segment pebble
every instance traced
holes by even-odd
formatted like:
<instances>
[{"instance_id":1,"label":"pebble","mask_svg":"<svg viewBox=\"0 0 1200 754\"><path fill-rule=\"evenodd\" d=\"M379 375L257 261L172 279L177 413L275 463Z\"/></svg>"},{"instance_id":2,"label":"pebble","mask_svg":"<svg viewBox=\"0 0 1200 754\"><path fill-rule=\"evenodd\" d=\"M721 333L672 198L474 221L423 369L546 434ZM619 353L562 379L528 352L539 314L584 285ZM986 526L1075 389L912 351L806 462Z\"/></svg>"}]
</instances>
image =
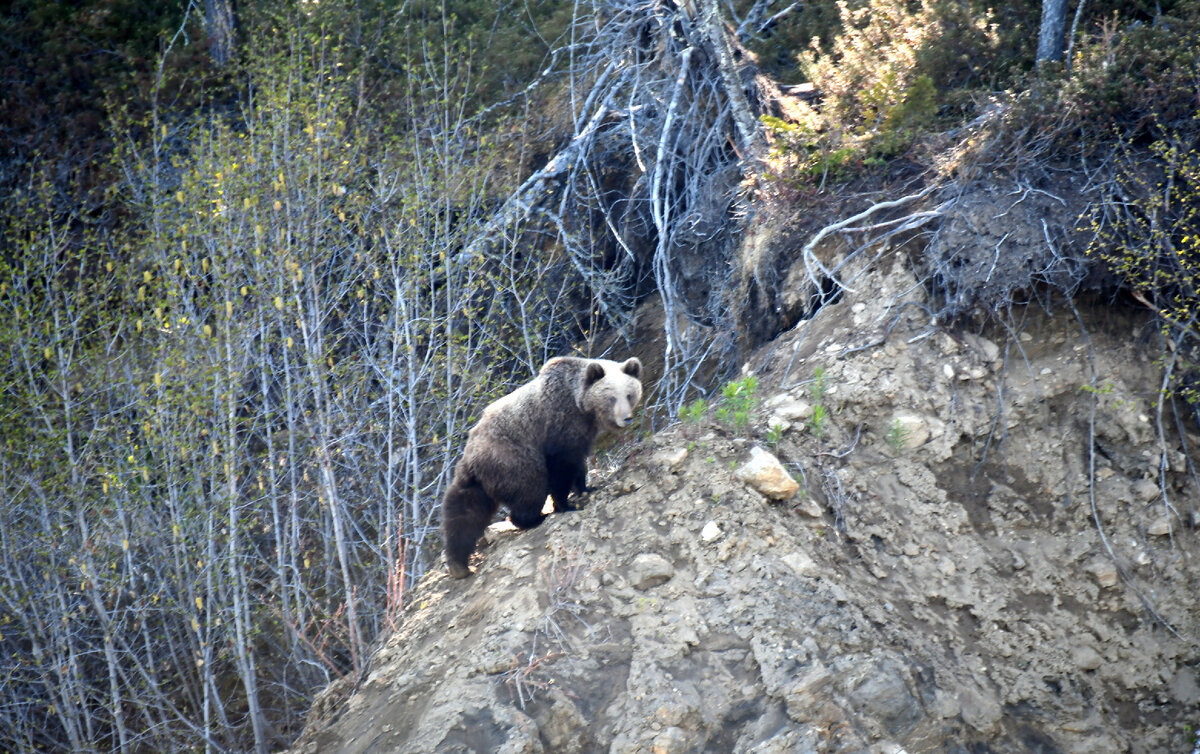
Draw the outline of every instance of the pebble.
<instances>
[{"instance_id":1,"label":"pebble","mask_svg":"<svg viewBox=\"0 0 1200 754\"><path fill-rule=\"evenodd\" d=\"M703 542L708 543L714 542L722 536L723 532L719 526L715 521L710 521L705 524L700 533L700 537Z\"/></svg>"},{"instance_id":2,"label":"pebble","mask_svg":"<svg viewBox=\"0 0 1200 754\"><path fill-rule=\"evenodd\" d=\"M788 396L784 394L779 402L775 405L772 413L773 417L777 417L782 420L789 422L794 422L809 419L812 414L812 405L806 401Z\"/></svg>"},{"instance_id":3,"label":"pebble","mask_svg":"<svg viewBox=\"0 0 1200 754\"><path fill-rule=\"evenodd\" d=\"M820 575L820 570L815 561L805 553L799 550L795 550L781 557L781 560L791 568L797 575L804 576L816 576Z\"/></svg>"},{"instance_id":4,"label":"pebble","mask_svg":"<svg viewBox=\"0 0 1200 754\"><path fill-rule=\"evenodd\" d=\"M893 428L898 428L903 439L902 449L912 449L917 448L925 444L931 436L930 423L923 417L908 413L900 413L893 416L889 425L884 431L885 435L890 433Z\"/></svg>"},{"instance_id":5,"label":"pebble","mask_svg":"<svg viewBox=\"0 0 1200 754\"><path fill-rule=\"evenodd\" d=\"M674 567L667 559L656 553L640 553L634 559L629 570L630 583L637 589L643 591L668 581L674 575Z\"/></svg>"},{"instance_id":6,"label":"pebble","mask_svg":"<svg viewBox=\"0 0 1200 754\"><path fill-rule=\"evenodd\" d=\"M1084 645L1073 648L1071 652L1071 657L1074 664L1082 670L1087 671L1095 670L1100 667L1103 662L1103 658L1096 650L1089 646Z\"/></svg>"},{"instance_id":7,"label":"pebble","mask_svg":"<svg viewBox=\"0 0 1200 754\"><path fill-rule=\"evenodd\" d=\"M657 460L671 471L675 471L679 469L687 458L689 454L687 448L677 448L675 449L668 449L663 451L657 455Z\"/></svg>"},{"instance_id":8,"label":"pebble","mask_svg":"<svg viewBox=\"0 0 1200 754\"><path fill-rule=\"evenodd\" d=\"M1143 478L1134 483L1133 488L1133 492L1137 499L1143 502L1150 502L1158 497L1160 491L1158 483L1154 480L1149 478Z\"/></svg>"},{"instance_id":9,"label":"pebble","mask_svg":"<svg viewBox=\"0 0 1200 754\"><path fill-rule=\"evenodd\" d=\"M1169 516L1163 515L1154 520L1147 528L1148 535L1157 536L1165 536L1171 533L1172 530Z\"/></svg>"}]
</instances>

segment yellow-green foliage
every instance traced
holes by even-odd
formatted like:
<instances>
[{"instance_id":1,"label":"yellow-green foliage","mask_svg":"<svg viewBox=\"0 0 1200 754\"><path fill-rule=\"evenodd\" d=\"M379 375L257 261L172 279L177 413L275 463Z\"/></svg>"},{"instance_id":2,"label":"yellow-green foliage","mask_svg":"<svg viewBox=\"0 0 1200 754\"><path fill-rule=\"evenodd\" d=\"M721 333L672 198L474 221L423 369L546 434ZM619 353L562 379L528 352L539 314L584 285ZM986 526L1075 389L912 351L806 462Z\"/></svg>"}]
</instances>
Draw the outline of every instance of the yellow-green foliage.
<instances>
[{"instance_id":1,"label":"yellow-green foliage","mask_svg":"<svg viewBox=\"0 0 1200 754\"><path fill-rule=\"evenodd\" d=\"M940 88L962 81L974 58L995 47L999 39L989 11L962 3L929 0L913 3L902 0L872 0L854 9L846 2L839 3L843 28L827 50L816 44L803 61L807 71L823 95L827 129L864 140L867 152L887 157L906 149L920 129L931 124L937 112Z\"/></svg>"},{"instance_id":2,"label":"yellow-green foliage","mask_svg":"<svg viewBox=\"0 0 1200 754\"><path fill-rule=\"evenodd\" d=\"M246 89L235 107L218 97L199 112L171 109L165 96L141 115L114 114L112 126L122 223L83 222L63 205L54 185L34 174L0 211L0 413L4 427L0 474L0 561L0 653L8 659L0 694L26 706L0 708L0 750L195 750L214 740L229 751L265 748L262 717L285 738L294 732L308 695L334 675L360 669L366 647L398 604L384 583L395 573L418 577L436 550L436 505L466 429L491 397L532 372L580 326L568 301L586 299L580 277L568 266L556 269L518 227L483 230L498 171L521 146L483 137L463 115L471 99L469 57L446 46L402 69L400 99L375 104L363 97L363 57L357 46L329 32L320 15L299 13L265 34L238 64ZM213 707L238 713L214 722L205 713ZM54 700L80 699L82 712Z\"/></svg>"},{"instance_id":3,"label":"yellow-green foliage","mask_svg":"<svg viewBox=\"0 0 1200 754\"><path fill-rule=\"evenodd\" d=\"M1089 250L1124 281L1142 303L1152 308L1160 318L1165 336L1174 341L1174 384L1186 399L1195 403L1200 397L1195 385L1200 368L1200 245L1200 114L1185 132L1172 131L1150 145L1147 158L1133 159L1134 149L1125 145L1126 166L1117 182L1118 193L1093 214L1092 229L1096 234Z\"/></svg>"}]
</instances>

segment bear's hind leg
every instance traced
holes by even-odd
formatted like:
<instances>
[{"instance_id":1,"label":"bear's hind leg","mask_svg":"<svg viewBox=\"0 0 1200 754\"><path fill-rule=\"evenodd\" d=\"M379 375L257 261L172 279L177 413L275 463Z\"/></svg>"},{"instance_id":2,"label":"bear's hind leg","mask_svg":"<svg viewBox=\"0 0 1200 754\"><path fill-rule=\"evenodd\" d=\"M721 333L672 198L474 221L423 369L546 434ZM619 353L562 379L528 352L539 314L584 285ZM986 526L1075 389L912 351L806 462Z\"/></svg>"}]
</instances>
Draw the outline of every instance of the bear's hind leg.
<instances>
[{"instance_id":1,"label":"bear's hind leg","mask_svg":"<svg viewBox=\"0 0 1200 754\"><path fill-rule=\"evenodd\" d=\"M442 518L446 563L451 575L457 579L465 578L473 574L468 566L469 559L498 506L476 481L463 482L456 475L443 501Z\"/></svg>"},{"instance_id":2,"label":"bear's hind leg","mask_svg":"<svg viewBox=\"0 0 1200 754\"><path fill-rule=\"evenodd\" d=\"M545 521L546 515L541 511L545 501L545 494L538 496L530 495L523 499L509 503L509 519L513 525L523 530L531 529L536 527Z\"/></svg>"}]
</instances>

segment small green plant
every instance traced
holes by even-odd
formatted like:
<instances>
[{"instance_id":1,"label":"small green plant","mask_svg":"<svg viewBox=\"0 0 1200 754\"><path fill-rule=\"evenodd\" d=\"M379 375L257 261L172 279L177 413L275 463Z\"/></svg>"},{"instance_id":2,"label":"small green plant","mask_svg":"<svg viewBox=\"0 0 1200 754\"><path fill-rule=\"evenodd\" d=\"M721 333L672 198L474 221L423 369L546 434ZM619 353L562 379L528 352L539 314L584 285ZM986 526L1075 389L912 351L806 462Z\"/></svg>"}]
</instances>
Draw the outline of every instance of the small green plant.
<instances>
[{"instance_id":1,"label":"small green plant","mask_svg":"<svg viewBox=\"0 0 1200 754\"><path fill-rule=\"evenodd\" d=\"M693 424L699 423L704 417L707 407L705 399L701 397L679 408L679 418L686 423Z\"/></svg>"},{"instance_id":2,"label":"small green plant","mask_svg":"<svg viewBox=\"0 0 1200 754\"><path fill-rule=\"evenodd\" d=\"M1080 391L1086 392L1095 395L1106 395L1114 392L1114 387L1111 382L1106 381L1102 386L1094 386L1085 384L1080 386Z\"/></svg>"},{"instance_id":3,"label":"small green plant","mask_svg":"<svg viewBox=\"0 0 1200 754\"><path fill-rule=\"evenodd\" d=\"M719 421L740 433L744 433L749 427L751 413L758 405L757 386L757 378L753 375L747 375L739 380L735 380L728 383L722 388L723 404L716 410L715 415Z\"/></svg>"},{"instance_id":4,"label":"small green plant","mask_svg":"<svg viewBox=\"0 0 1200 754\"><path fill-rule=\"evenodd\" d=\"M809 392L813 402L812 414L808 422L808 426L813 435L822 439L827 432L831 412L822 402L829 389L828 380L824 367L817 367L814 371L812 381L809 386Z\"/></svg>"},{"instance_id":5,"label":"small green plant","mask_svg":"<svg viewBox=\"0 0 1200 754\"><path fill-rule=\"evenodd\" d=\"M772 424L768 429L765 440L768 446L773 449L777 447L782 438L784 431L784 426L781 424Z\"/></svg>"},{"instance_id":6,"label":"small green plant","mask_svg":"<svg viewBox=\"0 0 1200 754\"><path fill-rule=\"evenodd\" d=\"M814 370L813 381L810 386L809 390L814 403L818 404L822 403L824 396L828 390L827 378L825 372L824 367L818 367Z\"/></svg>"},{"instance_id":7,"label":"small green plant","mask_svg":"<svg viewBox=\"0 0 1200 754\"><path fill-rule=\"evenodd\" d=\"M904 448L909 438L910 434L909 430L905 427L899 418L895 418L892 422L886 435L885 439L896 455L900 454Z\"/></svg>"},{"instance_id":8,"label":"small green plant","mask_svg":"<svg viewBox=\"0 0 1200 754\"><path fill-rule=\"evenodd\" d=\"M824 437L828 430L829 411L823 404L815 404L813 408L812 414L809 420L809 427L812 434L818 438Z\"/></svg>"}]
</instances>

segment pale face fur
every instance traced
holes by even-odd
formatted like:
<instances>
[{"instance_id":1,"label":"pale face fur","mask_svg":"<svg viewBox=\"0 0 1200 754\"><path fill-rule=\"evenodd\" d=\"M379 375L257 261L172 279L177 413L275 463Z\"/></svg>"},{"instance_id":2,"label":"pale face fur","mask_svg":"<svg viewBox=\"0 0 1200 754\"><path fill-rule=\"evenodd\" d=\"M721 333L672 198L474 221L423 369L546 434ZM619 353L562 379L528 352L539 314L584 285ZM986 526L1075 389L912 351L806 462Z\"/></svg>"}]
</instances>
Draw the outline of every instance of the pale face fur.
<instances>
[{"instance_id":1,"label":"pale face fur","mask_svg":"<svg viewBox=\"0 0 1200 754\"><path fill-rule=\"evenodd\" d=\"M631 358L622 363L603 360L597 360L589 364L585 377L585 384L581 408L596 419L603 431L627 427L632 421L634 411L642 397L641 364L637 358Z\"/></svg>"}]
</instances>

